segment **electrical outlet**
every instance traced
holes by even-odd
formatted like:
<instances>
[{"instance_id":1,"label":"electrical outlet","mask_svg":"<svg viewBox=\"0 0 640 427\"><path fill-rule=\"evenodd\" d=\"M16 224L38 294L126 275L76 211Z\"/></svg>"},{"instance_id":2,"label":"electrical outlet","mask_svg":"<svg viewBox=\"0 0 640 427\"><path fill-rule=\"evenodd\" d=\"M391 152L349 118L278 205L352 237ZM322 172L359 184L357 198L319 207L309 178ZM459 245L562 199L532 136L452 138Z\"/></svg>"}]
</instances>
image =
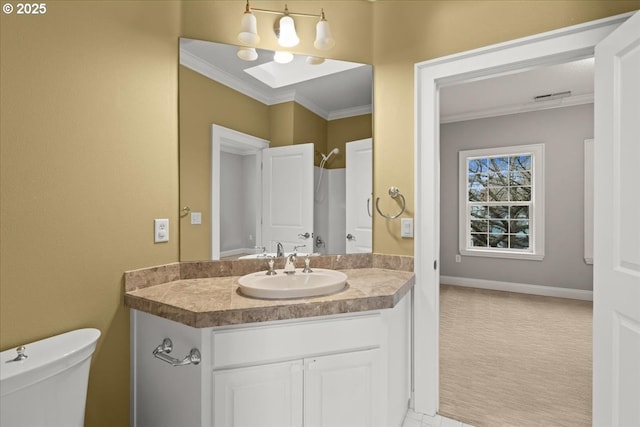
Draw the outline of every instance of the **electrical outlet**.
<instances>
[{"instance_id":1,"label":"electrical outlet","mask_svg":"<svg viewBox=\"0 0 640 427\"><path fill-rule=\"evenodd\" d=\"M154 219L154 243L166 242L170 241L169 240L169 219Z\"/></svg>"},{"instance_id":2,"label":"electrical outlet","mask_svg":"<svg viewBox=\"0 0 640 427\"><path fill-rule=\"evenodd\" d=\"M460 263L461 261L461 255L456 255L455 257L455 261L456 263Z\"/></svg>"}]
</instances>

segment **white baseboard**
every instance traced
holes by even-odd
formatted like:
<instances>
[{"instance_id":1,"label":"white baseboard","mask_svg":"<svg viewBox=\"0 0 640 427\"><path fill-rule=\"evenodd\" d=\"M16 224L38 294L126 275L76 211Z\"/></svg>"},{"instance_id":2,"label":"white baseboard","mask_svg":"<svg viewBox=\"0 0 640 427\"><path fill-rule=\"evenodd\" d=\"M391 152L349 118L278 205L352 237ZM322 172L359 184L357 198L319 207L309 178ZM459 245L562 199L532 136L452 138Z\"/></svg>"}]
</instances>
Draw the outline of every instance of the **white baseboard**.
<instances>
[{"instance_id":1,"label":"white baseboard","mask_svg":"<svg viewBox=\"0 0 640 427\"><path fill-rule=\"evenodd\" d=\"M593 301L593 292L584 290L527 284L489 280L470 278L447 276L440 276L440 283L445 284L485 289L529 294L564 298Z\"/></svg>"}]
</instances>

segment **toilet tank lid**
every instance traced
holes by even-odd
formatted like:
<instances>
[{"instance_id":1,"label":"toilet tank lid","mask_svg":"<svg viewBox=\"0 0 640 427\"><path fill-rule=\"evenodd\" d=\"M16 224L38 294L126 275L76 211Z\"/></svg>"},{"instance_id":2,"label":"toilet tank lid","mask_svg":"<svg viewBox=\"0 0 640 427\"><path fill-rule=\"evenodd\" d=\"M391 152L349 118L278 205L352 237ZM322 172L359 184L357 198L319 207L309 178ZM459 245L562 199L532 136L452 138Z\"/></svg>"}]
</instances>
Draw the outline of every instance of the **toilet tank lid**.
<instances>
[{"instance_id":1,"label":"toilet tank lid","mask_svg":"<svg viewBox=\"0 0 640 427\"><path fill-rule=\"evenodd\" d=\"M15 348L9 349L0 353L0 395L5 395L43 380L67 369L90 357L95 349L96 343L101 333L98 329L89 328L75 330L30 343L24 344L26 359L19 361L12 361L18 356Z\"/></svg>"}]
</instances>

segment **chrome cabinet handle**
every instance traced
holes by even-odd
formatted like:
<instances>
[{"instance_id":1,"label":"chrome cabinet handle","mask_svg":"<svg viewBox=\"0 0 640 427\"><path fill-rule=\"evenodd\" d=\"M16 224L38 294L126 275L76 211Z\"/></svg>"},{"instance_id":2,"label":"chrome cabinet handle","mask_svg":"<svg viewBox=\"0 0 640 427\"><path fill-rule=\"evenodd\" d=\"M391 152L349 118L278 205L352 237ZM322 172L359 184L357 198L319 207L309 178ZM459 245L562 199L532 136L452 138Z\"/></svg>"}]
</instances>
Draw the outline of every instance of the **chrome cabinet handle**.
<instances>
[{"instance_id":1,"label":"chrome cabinet handle","mask_svg":"<svg viewBox=\"0 0 640 427\"><path fill-rule=\"evenodd\" d=\"M303 234L298 234L298 237L302 239L307 239L312 236L311 235L309 232L307 232Z\"/></svg>"},{"instance_id":2,"label":"chrome cabinet handle","mask_svg":"<svg viewBox=\"0 0 640 427\"><path fill-rule=\"evenodd\" d=\"M153 352L153 356L173 366L183 366L191 364L196 365L200 363L201 359L201 355L198 349L194 348L190 350L190 353L181 360L172 357L168 355L172 350L173 347L171 339L165 338L161 344L157 346Z\"/></svg>"}]
</instances>

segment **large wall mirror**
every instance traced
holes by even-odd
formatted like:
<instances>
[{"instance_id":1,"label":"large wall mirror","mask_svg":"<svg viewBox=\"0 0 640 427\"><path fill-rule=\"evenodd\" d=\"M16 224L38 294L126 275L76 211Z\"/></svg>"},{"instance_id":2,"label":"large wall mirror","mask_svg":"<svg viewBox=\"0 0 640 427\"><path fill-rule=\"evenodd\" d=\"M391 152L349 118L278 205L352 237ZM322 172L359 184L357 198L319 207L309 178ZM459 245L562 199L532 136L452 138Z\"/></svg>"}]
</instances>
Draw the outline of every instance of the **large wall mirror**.
<instances>
[{"instance_id":1,"label":"large wall mirror","mask_svg":"<svg viewBox=\"0 0 640 427\"><path fill-rule=\"evenodd\" d=\"M372 237L372 69L371 65L297 55L285 59L286 63L276 62L276 52L258 49L247 51L236 46L183 38L180 42L179 98L180 154L180 259L184 261L257 257L275 253L280 245L285 253L335 254L371 251Z\"/></svg>"}]
</instances>

